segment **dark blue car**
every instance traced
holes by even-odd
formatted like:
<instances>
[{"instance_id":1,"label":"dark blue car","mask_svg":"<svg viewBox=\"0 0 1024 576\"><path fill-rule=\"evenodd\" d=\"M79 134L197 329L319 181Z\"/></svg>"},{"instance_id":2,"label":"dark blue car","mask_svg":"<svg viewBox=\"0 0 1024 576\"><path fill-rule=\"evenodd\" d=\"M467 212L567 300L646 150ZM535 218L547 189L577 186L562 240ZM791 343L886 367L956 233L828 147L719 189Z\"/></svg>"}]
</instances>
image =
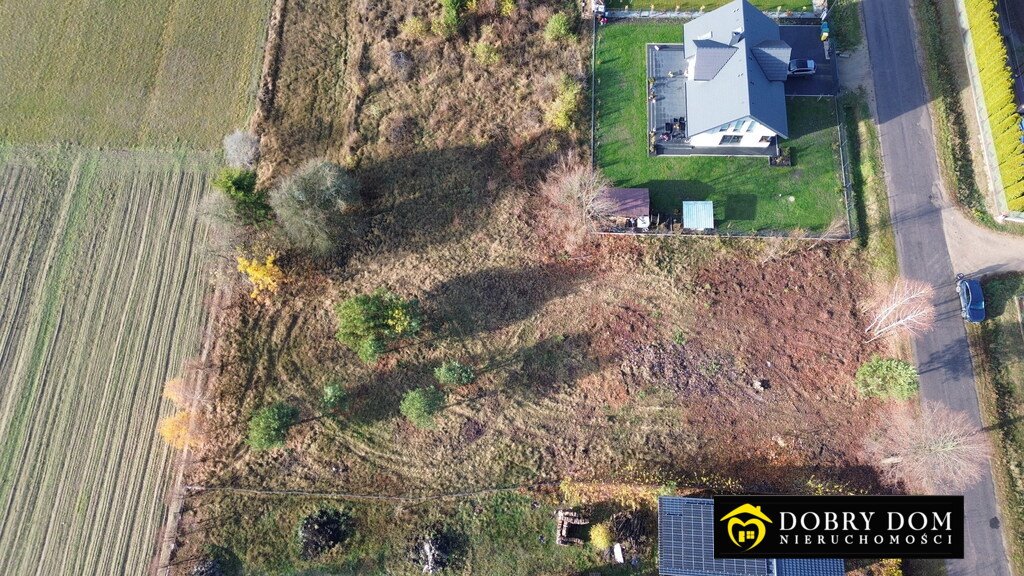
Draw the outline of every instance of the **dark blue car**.
<instances>
[{"instance_id":1,"label":"dark blue car","mask_svg":"<svg viewBox=\"0 0 1024 576\"><path fill-rule=\"evenodd\" d=\"M963 274L957 275L957 289L960 299L963 318L969 322L974 323L982 322L986 317L985 312L984 299L980 282L975 279L966 279Z\"/></svg>"}]
</instances>

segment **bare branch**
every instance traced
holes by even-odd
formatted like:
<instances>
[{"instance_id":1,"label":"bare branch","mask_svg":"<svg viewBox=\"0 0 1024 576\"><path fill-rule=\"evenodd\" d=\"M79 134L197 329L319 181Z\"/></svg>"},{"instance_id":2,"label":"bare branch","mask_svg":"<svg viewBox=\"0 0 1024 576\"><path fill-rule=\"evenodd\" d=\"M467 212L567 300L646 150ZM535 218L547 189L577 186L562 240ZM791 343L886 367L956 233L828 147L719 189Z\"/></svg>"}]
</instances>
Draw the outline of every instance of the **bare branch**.
<instances>
[{"instance_id":1,"label":"bare branch","mask_svg":"<svg viewBox=\"0 0 1024 576\"><path fill-rule=\"evenodd\" d=\"M894 485L902 484L912 490L931 492L939 490L959 491L971 485L980 478L988 453L987 441L965 413L953 411L938 403L924 402L919 409L903 404L894 405L880 419L880 429L864 442L865 457L880 470L885 481Z\"/></svg>"},{"instance_id":2,"label":"bare branch","mask_svg":"<svg viewBox=\"0 0 1024 576\"><path fill-rule=\"evenodd\" d=\"M915 335L923 333L933 326L935 318L935 310L933 302L934 292L932 287L922 282L909 280L899 280L886 296L868 307L872 319L865 329L869 342L894 334L902 332Z\"/></svg>"}]
</instances>

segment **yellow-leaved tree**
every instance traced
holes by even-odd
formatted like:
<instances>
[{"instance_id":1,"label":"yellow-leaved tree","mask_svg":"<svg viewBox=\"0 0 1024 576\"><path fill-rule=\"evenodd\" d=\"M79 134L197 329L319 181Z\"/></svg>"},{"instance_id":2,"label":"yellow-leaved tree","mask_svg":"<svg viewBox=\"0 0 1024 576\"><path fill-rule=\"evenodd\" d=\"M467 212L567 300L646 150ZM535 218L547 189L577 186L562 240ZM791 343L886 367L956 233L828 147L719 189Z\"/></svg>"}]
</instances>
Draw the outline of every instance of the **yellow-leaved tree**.
<instances>
[{"instance_id":1,"label":"yellow-leaved tree","mask_svg":"<svg viewBox=\"0 0 1024 576\"><path fill-rule=\"evenodd\" d=\"M266 257L261 259L257 257L249 258L241 254L237 255L237 265L238 271L244 274L252 287L250 297L255 300L266 294L275 294L284 280L284 274L276 263L277 254L269 253Z\"/></svg>"},{"instance_id":2,"label":"yellow-leaved tree","mask_svg":"<svg viewBox=\"0 0 1024 576\"><path fill-rule=\"evenodd\" d=\"M168 445L180 450L190 446L195 446L201 443L203 439L202 426L198 416L190 411L182 410L172 415L164 418L158 423L158 432Z\"/></svg>"}]
</instances>

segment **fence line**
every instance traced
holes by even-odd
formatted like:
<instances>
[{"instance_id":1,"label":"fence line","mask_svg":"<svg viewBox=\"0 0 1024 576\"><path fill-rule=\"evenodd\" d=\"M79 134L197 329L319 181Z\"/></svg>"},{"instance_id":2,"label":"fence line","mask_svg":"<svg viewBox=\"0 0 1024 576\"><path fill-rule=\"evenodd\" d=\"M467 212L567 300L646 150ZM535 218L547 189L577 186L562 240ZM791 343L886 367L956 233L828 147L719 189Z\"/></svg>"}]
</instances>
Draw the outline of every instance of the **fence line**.
<instances>
[{"instance_id":1,"label":"fence line","mask_svg":"<svg viewBox=\"0 0 1024 576\"><path fill-rule=\"evenodd\" d=\"M242 494L257 496L290 496L333 499L368 502L399 502L411 504L417 504L432 501L463 498L556 486L558 482L541 482L531 484L505 487L491 488L469 491L418 496L392 496L384 495L294 490L281 490L231 487L227 486L211 486L191 485L183 486L186 491L195 493L212 492L222 492Z\"/></svg>"}]
</instances>

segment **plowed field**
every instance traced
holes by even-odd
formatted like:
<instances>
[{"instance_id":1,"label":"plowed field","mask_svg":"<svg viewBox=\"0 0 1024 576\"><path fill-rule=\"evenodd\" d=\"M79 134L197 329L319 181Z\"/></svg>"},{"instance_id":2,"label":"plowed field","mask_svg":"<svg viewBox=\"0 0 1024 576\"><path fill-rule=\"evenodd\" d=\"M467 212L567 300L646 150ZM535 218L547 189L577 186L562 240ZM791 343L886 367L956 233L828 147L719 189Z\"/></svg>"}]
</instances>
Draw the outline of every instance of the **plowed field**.
<instances>
[{"instance_id":1,"label":"plowed field","mask_svg":"<svg viewBox=\"0 0 1024 576\"><path fill-rule=\"evenodd\" d=\"M196 209L211 172L207 161L146 152L101 152L51 148L25 152L0 149L0 358L0 562L0 575L144 574L155 549L171 455L156 434L156 422L169 408L160 397L162 385L198 347L205 279L201 271L205 228L197 223Z\"/></svg>"}]
</instances>

